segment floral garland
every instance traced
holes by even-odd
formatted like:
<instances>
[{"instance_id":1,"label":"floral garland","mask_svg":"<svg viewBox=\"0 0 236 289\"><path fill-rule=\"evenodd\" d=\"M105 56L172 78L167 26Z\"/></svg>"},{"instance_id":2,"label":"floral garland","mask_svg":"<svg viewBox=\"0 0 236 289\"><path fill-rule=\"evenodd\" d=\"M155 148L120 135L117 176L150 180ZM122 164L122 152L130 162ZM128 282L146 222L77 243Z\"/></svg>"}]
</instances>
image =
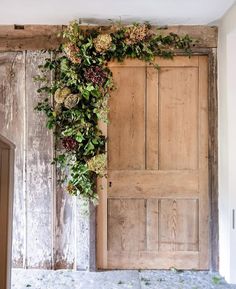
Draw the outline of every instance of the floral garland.
<instances>
[{"instance_id":1,"label":"floral garland","mask_svg":"<svg viewBox=\"0 0 236 289\"><path fill-rule=\"evenodd\" d=\"M62 34L66 41L54 54L54 59L47 58L44 64L40 65L41 75L35 78L42 83L39 93L45 93L49 96L35 108L46 113L47 119L47 127L54 130L56 137L56 156L54 161L64 172L63 180L66 180L68 192L73 195L79 195L96 203L98 199L96 187L96 178L106 176L106 154L105 149L106 139L97 125L99 121L108 122L108 101L110 93L114 88L112 74L107 65L109 61L114 60L122 61L126 58L136 58L151 63L156 56L164 58L173 58L175 49L181 49L187 54L191 54L191 38L187 35L181 37L172 33L164 36L158 31L154 33L149 24L135 24L128 26L118 24L111 26L108 34L99 29L81 29L77 21L72 21ZM48 83L48 71L53 72L55 77L53 83ZM53 103L50 99L53 95Z\"/></svg>"}]
</instances>

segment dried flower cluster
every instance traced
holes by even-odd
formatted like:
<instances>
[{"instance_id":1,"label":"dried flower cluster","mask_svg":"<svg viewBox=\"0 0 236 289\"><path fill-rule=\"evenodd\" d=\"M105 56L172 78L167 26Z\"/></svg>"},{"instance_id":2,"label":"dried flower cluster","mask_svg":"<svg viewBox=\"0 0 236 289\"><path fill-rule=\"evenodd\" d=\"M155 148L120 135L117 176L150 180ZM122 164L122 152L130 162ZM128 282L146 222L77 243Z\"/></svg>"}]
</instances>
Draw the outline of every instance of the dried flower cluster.
<instances>
[{"instance_id":1,"label":"dried flower cluster","mask_svg":"<svg viewBox=\"0 0 236 289\"><path fill-rule=\"evenodd\" d=\"M101 34L97 36L94 40L94 44L96 51L100 53L105 52L111 47L112 43L112 37L108 34Z\"/></svg>"},{"instance_id":2,"label":"dried flower cluster","mask_svg":"<svg viewBox=\"0 0 236 289\"><path fill-rule=\"evenodd\" d=\"M56 103L61 104L63 103L68 95L71 94L71 90L67 87L63 87L65 88L58 88L55 93L54 95L54 99Z\"/></svg>"},{"instance_id":3,"label":"dried flower cluster","mask_svg":"<svg viewBox=\"0 0 236 289\"><path fill-rule=\"evenodd\" d=\"M66 188L69 194L74 195L76 191L76 187L71 183L69 182Z\"/></svg>"},{"instance_id":4,"label":"dried flower cluster","mask_svg":"<svg viewBox=\"0 0 236 289\"><path fill-rule=\"evenodd\" d=\"M98 176L103 177L105 175L106 169L106 155L104 154L98 154L90 159L87 163L88 167L89 170L95 172Z\"/></svg>"},{"instance_id":5,"label":"dried flower cluster","mask_svg":"<svg viewBox=\"0 0 236 289\"><path fill-rule=\"evenodd\" d=\"M64 46L64 50L68 58L69 59L70 59L72 63L76 64L80 64L81 63L81 59L79 55L80 51L80 49L74 44L70 43L66 43Z\"/></svg>"},{"instance_id":6,"label":"dried flower cluster","mask_svg":"<svg viewBox=\"0 0 236 289\"><path fill-rule=\"evenodd\" d=\"M72 94L70 89L67 87L63 87L65 88L58 88L55 93L54 95L55 105L54 111L58 114L61 113L62 107L62 103L67 109L71 109L77 105L80 99L80 95L78 94Z\"/></svg>"},{"instance_id":7,"label":"dried flower cluster","mask_svg":"<svg viewBox=\"0 0 236 289\"><path fill-rule=\"evenodd\" d=\"M64 106L68 109L71 109L75 107L78 103L80 99L80 95L78 94L69 94L66 98L64 102Z\"/></svg>"},{"instance_id":8,"label":"dried flower cluster","mask_svg":"<svg viewBox=\"0 0 236 289\"><path fill-rule=\"evenodd\" d=\"M47 95L44 101L38 103L37 110L45 112L47 119L47 128L55 129L56 145L57 151L55 161L61 170L61 181L67 180L67 189L70 194L79 195L86 200L91 200L96 205L98 198L96 187L96 177L106 176L106 138L99 126L99 121L108 122L108 102L111 91L115 88L112 77L112 72L107 64L112 60L122 61L127 58L138 59L150 63L154 62L155 57L174 58L174 49L182 49L187 55L191 54L191 38L187 35L181 37L176 34L171 33L163 35L160 30L154 33L149 24L137 24L125 26L120 23L112 25L108 33L103 33L99 30L93 29L81 29L79 22L72 21L62 34L66 44L55 50L55 58L46 58L41 70L43 75L39 75L38 80L42 82L42 87L37 91ZM54 81L48 79L48 75L55 75ZM53 91L54 97L53 105L51 101L51 95Z\"/></svg>"},{"instance_id":9,"label":"dried flower cluster","mask_svg":"<svg viewBox=\"0 0 236 289\"><path fill-rule=\"evenodd\" d=\"M125 34L125 43L128 45L132 45L137 43L140 42L144 41L146 38L150 36L150 30L149 30L147 25L145 24L141 25L133 25L127 28Z\"/></svg>"},{"instance_id":10,"label":"dried flower cluster","mask_svg":"<svg viewBox=\"0 0 236 289\"><path fill-rule=\"evenodd\" d=\"M91 66L86 70L84 75L85 79L89 82L92 82L94 84L98 84L96 85L102 86L107 78L107 74L105 72L101 67L97 66Z\"/></svg>"},{"instance_id":11,"label":"dried flower cluster","mask_svg":"<svg viewBox=\"0 0 236 289\"><path fill-rule=\"evenodd\" d=\"M62 144L64 148L68 151L72 151L76 150L78 146L78 142L72 137L64 137L62 140Z\"/></svg>"}]
</instances>

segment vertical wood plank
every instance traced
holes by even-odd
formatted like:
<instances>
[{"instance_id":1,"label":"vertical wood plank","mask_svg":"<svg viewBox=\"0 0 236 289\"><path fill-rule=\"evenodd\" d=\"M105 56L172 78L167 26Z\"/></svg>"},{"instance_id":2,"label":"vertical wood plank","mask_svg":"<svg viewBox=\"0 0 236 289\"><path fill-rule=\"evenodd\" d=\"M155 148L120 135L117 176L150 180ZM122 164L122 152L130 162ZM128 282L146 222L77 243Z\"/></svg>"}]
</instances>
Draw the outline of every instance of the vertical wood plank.
<instances>
[{"instance_id":1,"label":"vertical wood plank","mask_svg":"<svg viewBox=\"0 0 236 289\"><path fill-rule=\"evenodd\" d=\"M0 288L7 288L7 272L10 268L7 268L8 262L7 258L8 256L8 221L9 215L8 217L9 199L9 175L10 169L9 164L10 166L9 160L10 152L9 148L4 147L0 140L0 226L1 230L0 239L0 264L1 268L0 273Z\"/></svg>"},{"instance_id":2,"label":"vertical wood plank","mask_svg":"<svg viewBox=\"0 0 236 289\"><path fill-rule=\"evenodd\" d=\"M159 126L159 168L164 170L179 169L197 169L198 157L198 93L198 67L176 67L174 68L161 68L159 74Z\"/></svg>"},{"instance_id":3,"label":"vertical wood plank","mask_svg":"<svg viewBox=\"0 0 236 289\"><path fill-rule=\"evenodd\" d=\"M96 254L97 258L97 268L107 268L107 201L108 185L108 181L106 177L102 177L104 178L98 178L97 181L97 188L99 200L99 204L97 208L96 220L97 222L97 250ZM107 137L107 124L100 122L99 124L99 128L100 128L104 136ZM106 152L107 150L107 143L106 145Z\"/></svg>"},{"instance_id":4,"label":"vertical wood plank","mask_svg":"<svg viewBox=\"0 0 236 289\"><path fill-rule=\"evenodd\" d=\"M79 270L84 270L89 269L89 264L90 250L89 246L90 242L90 214L89 201L83 199L77 196L76 201L76 209L75 207L76 213L76 218L75 239L75 255L76 261L75 259L76 269Z\"/></svg>"},{"instance_id":5,"label":"vertical wood plank","mask_svg":"<svg viewBox=\"0 0 236 289\"><path fill-rule=\"evenodd\" d=\"M201 228L199 234L200 243L199 244L200 259L199 262L201 268L209 268L209 210L210 210L209 203L209 199L208 172L208 56L203 56L199 58L199 165L198 163L199 169L199 205Z\"/></svg>"},{"instance_id":6,"label":"vertical wood plank","mask_svg":"<svg viewBox=\"0 0 236 289\"><path fill-rule=\"evenodd\" d=\"M55 269L73 269L75 264L75 256L76 248L77 244L75 244L75 218L76 198L68 194L66 190L65 185L58 182L56 192L55 223L55 240L54 247L55 245L54 258L54 263ZM56 175L59 181L61 173L58 168Z\"/></svg>"},{"instance_id":7,"label":"vertical wood plank","mask_svg":"<svg viewBox=\"0 0 236 289\"><path fill-rule=\"evenodd\" d=\"M208 110L209 132L208 153L209 151L209 184L211 212L210 233L211 255L211 270L215 271L219 271L219 226L218 191L218 104L217 81L217 49L214 48L208 52L210 52L208 56L209 66L209 89L208 102L209 106Z\"/></svg>"},{"instance_id":8,"label":"vertical wood plank","mask_svg":"<svg viewBox=\"0 0 236 289\"><path fill-rule=\"evenodd\" d=\"M6 52L0 54L0 133L16 145L15 157L14 184L14 204L13 227L13 238L12 265L15 267L23 267L25 262L25 230L26 226L25 221L25 205L24 201L25 197L25 183L24 174L25 170L24 153L24 127L25 123L24 119L25 105L25 101L24 97L25 93L25 56L24 52Z\"/></svg>"},{"instance_id":9,"label":"vertical wood plank","mask_svg":"<svg viewBox=\"0 0 236 289\"><path fill-rule=\"evenodd\" d=\"M147 70L147 99L146 103L147 107L146 116L146 169L158 169L158 84L159 86L158 79L158 69L148 67Z\"/></svg>"},{"instance_id":10,"label":"vertical wood plank","mask_svg":"<svg viewBox=\"0 0 236 289\"><path fill-rule=\"evenodd\" d=\"M146 72L145 67L124 67L121 69L118 67L112 67L113 76L116 82L117 88L112 94L109 101L110 105L110 109L109 118L110 122L108 126L108 148L109 152L108 159L108 166L109 170L113 169L141 169L145 167L145 105L144 107L145 99L146 79L145 81Z\"/></svg>"},{"instance_id":11,"label":"vertical wood plank","mask_svg":"<svg viewBox=\"0 0 236 289\"><path fill-rule=\"evenodd\" d=\"M158 237L159 229L158 227L159 223L159 210L158 212L159 207L159 203L158 199L153 199L149 198L151 199L147 199L147 205L146 209L147 215L147 232L146 236L147 240L147 247L146 249L152 251L150 250L156 251L154 250L158 251L159 245L159 235Z\"/></svg>"},{"instance_id":12,"label":"vertical wood plank","mask_svg":"<svg viewBox=\"0 0 236 289\"><path fill-rule=\"evenodd\" d=\"M39 84L33 81L33 77L39 73L38 66L50 54L44 54L40 52L33 52L27 51L26 58L26 133L26 144L25 148L26 152L26 190L27 194L26 198L27 214L27 267L34 268L44 268L48 269L52 268L52 235L53 221L52 217L53 199L53 168L51 164L53 156L53 139L52 132L45 127L46 119L44 113L36 113L34 108L42 97L36 93Z\"/></svg>"}]
</instances>

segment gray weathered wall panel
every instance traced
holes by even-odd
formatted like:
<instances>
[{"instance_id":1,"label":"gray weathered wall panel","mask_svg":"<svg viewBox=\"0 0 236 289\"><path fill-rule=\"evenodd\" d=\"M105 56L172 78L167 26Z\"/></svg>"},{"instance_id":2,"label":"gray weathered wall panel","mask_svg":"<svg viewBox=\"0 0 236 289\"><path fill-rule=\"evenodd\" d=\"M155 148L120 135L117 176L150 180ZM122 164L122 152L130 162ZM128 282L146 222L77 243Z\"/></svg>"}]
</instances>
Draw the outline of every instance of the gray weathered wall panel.
<instances>
[{"instance_id":1,"label":"gray weathered wall panel","mask_svg":"<svg viewBox=\"0 0 236 289\"><path fill-rule=\"evenodd\" d=\"M89 215L81 214L81 201L75 197L69 196L63 187L55 181L61 175L51 164L54 154L54 143L53 134L45 126L45 116L41 113L35 112L34 108L39 100L44 97L36 94L37 85L32 79L38 72L38 66L47 55L40 52L0 52L0 134L6 137L16 145L14 200L13 249L13 267L57 269L62 268L89 269Z\"/></svg>"},{"instance_id":2,"label":"gray weathered wall panel","mask_svg":"<svg viewBox=\"0 0 236 289\"><path fill-rule=\"evenodd\" d=\"M24 119L25 105L24 95L25 77L25 52L15 52L13 53L0 53L0 133L16 145L15 158L15 170L14 193L14 206L13 229L13 266L20 267L24 266L25 256L25 206L24 202L25 194L25 185L24 181L25 173L24 150L24 129L25 123Z\"/></svg>"},{"instance_id":3,"label":"gray weathered wall panel","mask_svg":"<svg viewBox=\"0 0 236 289\"><path fill-rule=\"evenodd\" d=\"M52 230L53 224L52 219L53 197L53 168L51 164L53 153L53 137L52 132L45 129L46 117L41 113L37 113L34 109L41 97L36 92L38 88L38 83L33 82L33 77L38 74L38 66L44 59L51 55L40 53L27 51L26 56L26 85L25 89L26 93L26 149L27 153L26 158L26 198L27 220L27 266L32 268L37 267L50 269L52 266Z\"/></svg>"}]
</instances>

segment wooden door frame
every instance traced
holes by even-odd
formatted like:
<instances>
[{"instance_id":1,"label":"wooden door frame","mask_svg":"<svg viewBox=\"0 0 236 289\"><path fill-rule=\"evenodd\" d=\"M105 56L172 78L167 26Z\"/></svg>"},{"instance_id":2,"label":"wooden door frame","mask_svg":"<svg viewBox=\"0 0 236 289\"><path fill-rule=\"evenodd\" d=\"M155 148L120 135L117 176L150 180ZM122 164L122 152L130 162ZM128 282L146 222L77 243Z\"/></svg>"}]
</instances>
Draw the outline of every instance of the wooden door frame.
<instances>
[{"instance_id":1,"label":"wooden door frame","mask_svg":"<svg viewBox=\"0 0 236 289\"><path fill-rule=\"evenodd\" d=\"M209 156L208 160L209 174L209 245L209 269L213 271L219 271L219 246L218 205L218 119L217 74L217 61L216 48L193 48L193 55L200 56L208 56L208 152ZM107 266L106 262L107 258L107 250L106 246L107 242L107 188L108 184L107 179L103 178L98 180L98 191L100 203L97 209L97 230L96 234L97 258L96 257L97 264L97 268L106 268ZM107 135L107 125L101 125L101 128L104 134ZM176 51L176 56L182 56L186 54ZM98 234L98 231L102 231L102 233ZM102 260L102 263L97 262Z\"/></svg>"},{"instance_id":2,"label":"wooden door frame","mask_svg":"<svg viewBox=\"0 0 236 289\"><path fill-rule=\"evenodd\" d=\"M7 273L6 280L7 288L5 289L10 289L11 287L11 276L12 256L12 239L13 219L13 208L14 188L14 161L15 149L15 145L7 139L1 135L0 136L0 142L2 142L7 150L9 151L9 176L8 193L9 191L8 200L8 222L7 227L8 229L7 234L8 238L7 249L7 265L6 263L7 269Z\"/></svg>"},{"instance_id":3,"label":"wooden door frame","mask_svg":"<svg viewBox=\"0 0 236 289\"><path fill-rule=\"evenodd\" d=\"M193 55L207 55L209 59L209 95L208 99L209 109L209 184L210 210L210 260L210 269L214 271L219 271L219 240L218 217L218 149L218 105L217 82L217 53L218 30L216 26L194 25L179 25L175 26L163 27L162 32L165 34L172 32L182 35L188 34L195 39L199 40L193 49ZM16 51L31 50L54 49L60 44L64 41L56 36L64 29L65 25L0 25L0 51ZM96 226L96 216L94 207L90 204L90 238L89 242L90 246L90 269L96 269L96 245L97 241ZM102 21L98 22L103 31L109 31L109 26L103 25ZM82 29L86 29L91 28L91 26L81 24ZM97 219L99 219L99 212L102 209L97 209ZM105 188L106 182L103 180L102 183ZM176 52L177 55L182 55L184 53ZM100 217L103 215L100 212Z\"/></svg>"}]
</instances>

